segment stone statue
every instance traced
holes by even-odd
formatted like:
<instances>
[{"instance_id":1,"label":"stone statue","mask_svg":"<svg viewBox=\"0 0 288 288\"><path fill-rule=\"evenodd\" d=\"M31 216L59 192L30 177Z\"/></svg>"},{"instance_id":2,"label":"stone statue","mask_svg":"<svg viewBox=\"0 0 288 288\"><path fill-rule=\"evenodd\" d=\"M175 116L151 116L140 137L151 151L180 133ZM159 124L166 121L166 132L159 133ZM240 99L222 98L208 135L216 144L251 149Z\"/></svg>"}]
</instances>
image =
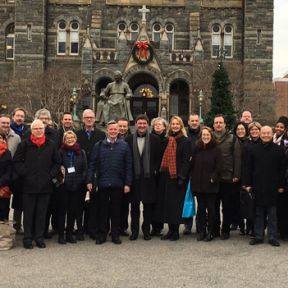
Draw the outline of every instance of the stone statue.
<instances>
[{"instance_id":1,"label":"stone statue","mask_svg":"<svg viewBox=\"0 0 288 288\"><path fill-rule=\"evenodd\" d=\"M108 100L106 96L105 97L104 89L101 89L100 95L99 96L99 100L97 104L96 113L96 123L101 123L105 125L109 120L108 121L109 113L109 109L107 101Z\"/></svg>"},{"instance_id":2,"label":"stone statue","mask_svg":"<svg viewBox=\"0 0 288 288\"><path fill-rule=\"evenodd\" d=\"M119 71L115 71L114 76L115 81L108 84L104 91L104 93L107 99L108 110L108 121L112 120L116 120L123 117L130 121L134 120L131 113L130 104L130 99L132 96L131 90L129 86L122 78L122 73Z\"/></svg>"}]
</instances>

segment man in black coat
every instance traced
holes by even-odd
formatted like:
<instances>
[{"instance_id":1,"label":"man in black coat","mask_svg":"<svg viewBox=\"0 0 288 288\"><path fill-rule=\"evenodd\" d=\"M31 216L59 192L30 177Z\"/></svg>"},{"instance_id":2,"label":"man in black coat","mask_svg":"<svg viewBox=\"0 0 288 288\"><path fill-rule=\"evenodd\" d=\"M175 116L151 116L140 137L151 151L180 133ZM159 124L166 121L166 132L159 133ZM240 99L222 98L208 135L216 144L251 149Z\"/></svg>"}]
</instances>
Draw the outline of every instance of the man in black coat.
<instances>
[{"instance_id":1,"label":"man in black coat","mask_svg":"<svg viewBox=\"0 0 288 288\"><path fill-rule=\"evenodd\" d=\"M188 123L187 136L191 143L192 147L192 153L193 153L196 143L199 137L200 130L200 126L199 115L197 114L192 114L189 116ZM185 235L190 235L191 233L193 222L193 216L192 218L188 218L184 220L185 224L184 223L185 227L183 233Z\"/></svg>"},{"instance_id":2,"label":"man in black coat","mask_svg":"<svg viewBox=\"0 0 288 288\"><path fill-rule=\"evenodd\" d=\"M252 188L255 195L255 200L256 212L254 225L255 233L255 238L250 241L250 245L254 245L263 243L264 233L264 223L267 214L268 222L268 235L269 241L267 242L273 246L280 246L279 242L276 240L277 232L277 213L276 209L277 199L277 193L283 193L285 185L285 173L286 163L285 154L283 148L273 143L273 135L272 128L268 126L262 126L260 133L261 142L253 146L249 152L247 166L247 170L245 184L247 192L250 192Z\"/></svg>"},{"instance_id":3,"label":"man in black coat","mask_svg":"<svg viewBox=\"0 0 288 288\"><path fill-rule=\"evenodd\" d=\"M75 133L75 129L73 127L73 120L71 112L64 112L61 119L61 124L62 124L58 130L59 142L59 146L60 148L63 142L63 139L64 133L70 130L74 131Z\"/></svg>"},{"instance_id":4,"label":"man in black coat","mask_svg":"<svg viewBox=\"0 0 288 288\"><path fill-rule=\"evenodd\" d=\"M83 202L78 204L83 207L84 217L84 228L83 225L83 217L77 219L77 240L84 240L84 230L88 233L92 239L96 239L96 235L99 229L99 201L97 200L99 196L98 193L92 192L90 195L90 202L85 205L85 195L83 195ZM84 110L82 115L83 127L76 132L77 138L81 148L85 151L87 158L88 166L90 161L92 150L95 144L99 141L105 139L105 133L95 127L95 113L90 109Z\"/></svg>"},{"instance_id":5,"label":"man in black coat","mask_svg":"<svg viewBox=\"0 0 288 288\"><path fill-rule=\"evenodd\" d=\"M159 170L161 150L160 145L160 138L148 132L149 118L145 115L137 115L135 122L136 131L133 135L129 135L126 139L132 152L133 162L133 183L131 193L131 225L132 235L130 236L130 240L135 240L138 238L139 230L140 208L140 202L142 202L144 207L143 216L144 220L142 226L142 231L144 236L144 240L151 240L150 231L150 226L152 222L153 205L156 201L156 191L157 187L156 182L156 176Z\"/></svg>"},{"instance_id":6,"label":"man in black coat","mask_svg":"<svg viewBox=\"0 0 288 288\"><path fill-rule=\"evenodd\" d=\"M14 168L17 173L23 180L23 200L24 222L24 235L23 244L25 248L29 249L33 248L32 243L33 237L38 248L45 248L44 237L45 223L46 213L49 203L50 196L53 190L53 186L52 179L55 178L58 173L60 166L60 158L55 144L45 136L44 129L44 125L41 120L37 119L31 125L31 133L30 137L19 144L13 160L14 164Z\"/></svg>"},{"instance_id":7,"label":"man in black coat","mask_svg":"<svg viewBox=\"0 0 288 288\"><path fill-rule=\"evenodd\" d=\"M13 216L13 226L16 231L17 234L23 232L21 228L22 224L22 201L23 203L22 196L22 190L21 179L14 179L12 186L13 195L12 204L12 208L14 209ZM24 109L19 107L20 108L15 108L12 113L12 120L10 126L10 127L23 141L25 133L29 130L28 126L23 122L25 122L26 112Z\"/></svg>"}]
</instances>

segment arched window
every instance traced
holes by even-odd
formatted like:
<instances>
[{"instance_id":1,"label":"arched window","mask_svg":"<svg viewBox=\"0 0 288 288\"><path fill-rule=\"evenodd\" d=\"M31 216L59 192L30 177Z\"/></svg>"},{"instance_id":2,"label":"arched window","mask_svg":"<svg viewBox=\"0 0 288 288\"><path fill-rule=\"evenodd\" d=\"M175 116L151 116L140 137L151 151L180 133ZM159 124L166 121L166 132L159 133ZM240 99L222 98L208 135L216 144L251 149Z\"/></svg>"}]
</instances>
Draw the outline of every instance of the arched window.
<instances>
[{"instance_id":1,"label":"arched window","mask_svg":"<svg viewBox=\"0 0 288 288\"><path fill-rule=\"evenodd\" d=\"M70 25L70 55L78 55L79 53L79 23L76 21L72 21Z\"/></svg>"},{"instance_id":2,"label":"arched window","mask_svg":"<svg viewBox=\"0 0 288 288\"><path fill-rule=\"evenodd\" d=\"M117 26L117 32L118 38L123 31L125 33L127 29L127 26L125 22L119 22L119 24Z\"/></svg>"},{"instance_id":3,"label":"arched window","mask_svg":"<svg viewBox=\"0 0 288 288\"><path fill-rule=\"evenodd\" d=\"M225 57L228 58L232 58L233 56L233 29L232 25L228 24L229 25L225 25L224 30L224 41Z\"/></svg>"},{"instance_id":4,"label":"arched window","mask_svg":"<svg viewBox=\"0 0 288 288\"><path fill-rule=\"evenodd\" d=\"M139 25L137 23L133 22L132 24L131 22L130 29L130 40L132 41L136 41L139 33Z\"/></svg>"},{"instance_id":5,"label":"arched window","mask_svg":"<svg viewBox=\"0 0 288 288\"><path fill-rule=\"evenodd\" d=\"M66 22L62 20L58 23L57 40L57 54L60 55L66 55L66 43L67 39Z\"/></svg>"},{"instance_id":6,"label":"arched window","mask_svg":"<svg viewBox=\"0 0 288 288\"><path fill-rule=\"evenodd\" d=\"M161 36L162 28L160 24L159 23L155 23L154 25L153 23L152 32L152 41L159 42L161 40Z\"/></svg>"},{"instance_id":7,"label":"arched window","mask_svg":"<svg viewBox=\"0 0 288 288\"><path fill-rule=\"evenodd\" d=\"M214 24L212 27L212 47L211 51L212 55L212 58L216 58L220 56L219 55L221 44L221 28L219 24Z\"/></svg>"},{"instance_id":8,"label":"arched window","mask_svg":"<svg viewBox=\"0 0 288 288\"><path fill-rule=\"evenodd\" d=\"M14 60L15 44L15 27L13 22L12 24L8 25L5 31L5 56L6 60Z\"/></svg>"},{"instance_id":9,"label":"arched window","mask_svg":"<svg viewBox=\"0 0 288 288\"><path fill-rule=\"evenodd\" d=\"M167 35L169 47L169 50L173 50L174 48L174 25L170 23L167 23L165 26L165 31Z\"/></svg>"}]
</instances>

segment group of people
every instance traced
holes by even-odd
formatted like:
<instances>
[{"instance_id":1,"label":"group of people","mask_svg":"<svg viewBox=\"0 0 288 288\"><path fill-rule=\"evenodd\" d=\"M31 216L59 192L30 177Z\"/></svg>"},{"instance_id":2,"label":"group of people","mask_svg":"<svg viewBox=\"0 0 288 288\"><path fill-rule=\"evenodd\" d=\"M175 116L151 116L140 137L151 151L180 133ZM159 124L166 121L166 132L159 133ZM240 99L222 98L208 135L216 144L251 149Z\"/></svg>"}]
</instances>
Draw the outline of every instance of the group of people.
<instances>
[{"instance_id":1,"label":"group of people","mask_svg":"<svg viewBox=\"0 0 288 288\"><path fill-rule=\"evenodd\" d=\"M113 243L121 244L120 236L128 236L131 241L138 240L140 228L140 213L143 209L143 221L141 227L144 240L148 241L153 237L159 237L163 240L175 241L179 239L179 226L184 223L183 235L189 235L195 222L198 241L210 241L219 236L223 240L229 239L231 230L239 229L241 235L251 235L250 245L264 243L265 228L268 227L268 242L273 246L279 246L278 238L288 239L288 212L286 147L288 143L287 136L288 118L280 117L273 132L272 128L253 121L251 113L247 110L243 112L239 123L231 130L227 129L224 115L215 115L213 127L201 126L199 116L195 114L190 115L187 130L180 116L172 116L168 122L160 117L153 119L150 124L146 115L138 115L135 120L135 132L130 134L129 121L124 118L108 121L105 133L95 126L95 114L90 108L83 111L81 129L75 131L71 112L64 113L58 131L51 124L51 116L49 110L43 109L36 112L35 119L29 128L25 124L26 111L21 108L16 108L11 115L0 115L0 188L8 188L13 196L0 197L0 221L6 221L9 217L10 198L12 198L13 218L14 227L19 234L24 233L23 246L27 249L33 249L33 240L38 248L46 248L45 238L50 238L57 232L59 244L74 243L84 240L87 233L99 245L105 243L110 234ZM182 218L183 206L188 184L197 201L197 213L195 218ZM253 217L245 220L240 211L240 197L242 193L253 194ZM168 223L168 232L162 235L164 223ZM129 221L129 213L131 234L128 233Z\"/></svg>"}]
</instances>

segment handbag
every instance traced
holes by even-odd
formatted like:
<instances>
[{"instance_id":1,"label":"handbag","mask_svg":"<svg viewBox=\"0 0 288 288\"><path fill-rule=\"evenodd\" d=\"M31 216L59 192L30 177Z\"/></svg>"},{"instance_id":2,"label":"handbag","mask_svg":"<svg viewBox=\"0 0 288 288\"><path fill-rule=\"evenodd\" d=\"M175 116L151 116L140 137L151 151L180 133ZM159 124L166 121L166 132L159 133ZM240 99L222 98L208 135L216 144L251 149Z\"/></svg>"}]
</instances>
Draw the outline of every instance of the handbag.
<instances>
[{"instance_id":1,"label":"handbag","mask_svg":"<svg viewBox=\"0 0 288 288\"><path fill-rule=\"evenodd\" d=\"M1 186L0 189L0 198L10 198L12 193L11 188L10 190L9 186Z\"/></svg>"},{"instance_id":2,"label":"handbag","mask_svg":"<svg viewBox=\"0 0 288 288\"><path fill-rule=\"evenodd\" d=\"M9 225L9 222L0 222L0 251L5 251L10 249L15 245L16 239L16 230L11 226L13 225Z\"/></svg>"},{"instance_id":3,"label":"handbag","mask_svg":"<svg viewBox=\"0 0 288 288\"><path fill-rule=\"evenodd\" d=\"M253 220L255 216L255 196L253 192L249 192L249 193L245 190L241 190L240 195L240 214L242 218L249 220Z\"/></svg>"},{"instance_id":4,"label":"handbag","mask_svg":"<svg viewBox=\"0 0 288 288\"><path fill-rule=\"evenodd\" d=\"M195 217L195 205L194 198L192 194L190 180L189 180L186 191L183 208L182 214L182 218L192 218L194 215Z\"/></svg>"}]
</instances>

